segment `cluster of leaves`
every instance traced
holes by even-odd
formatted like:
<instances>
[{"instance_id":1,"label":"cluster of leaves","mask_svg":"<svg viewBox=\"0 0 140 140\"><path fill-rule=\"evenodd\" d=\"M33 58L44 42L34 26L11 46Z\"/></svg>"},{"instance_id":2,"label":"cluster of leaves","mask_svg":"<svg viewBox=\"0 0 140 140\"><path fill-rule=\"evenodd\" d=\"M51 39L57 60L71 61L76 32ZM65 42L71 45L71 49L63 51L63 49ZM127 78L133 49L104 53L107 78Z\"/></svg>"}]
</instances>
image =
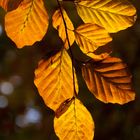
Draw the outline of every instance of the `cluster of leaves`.
<instances>
[{"instance_id":1,"label":"cluster of leaves","mask_svg":"<svg viewBox=\"0 0 140 140\"><path fill-rule=\"evenodd\" d=\"M63 2L68 1L68 0L61 0L63 1L56 0L58 4L58 8L54 13L52 17L52 25L58 32L59 36L63 42L63 47L57 52L49 57L50 58L40 60L38 67L35 71L35 84L46 105L54 111L56 115L54 119L54 128L56 133L60 140L70 139L79 140L92 140L94 135L94 123L90 114L86 108L77 97L78 93L78 82L76 76L75 67L75 59L72 50L73 43L76 42L83 53L88 56L88 60L82 63L81 68L83 77L89 90L94 94L96 98L105 103L114 103L123 104L128 102L134 100L135 96L134 90L132 89L131 80L132 77L127 68L127 65L123 63L121 59L110 56L111 52L106 49L105 45L108 46L108 43L112 41L112 39L109 33L114 33L127 28L133 25L136 19L136 8L126 0L69 0L75 5L78 14L84 23L76 28L74 28L73 24L63 6ZM18 48L22 48L25 46L31 46L37 41L41 40L47 32L49 21L49 17L43 0L0 0L0 6L4 8L6 12L5 21L5 29L8 37L11 38ZM80 60L76 60L77 64L82 62ZM102 51L95 52L102 47Z\"/></svg>"}]
</instances>

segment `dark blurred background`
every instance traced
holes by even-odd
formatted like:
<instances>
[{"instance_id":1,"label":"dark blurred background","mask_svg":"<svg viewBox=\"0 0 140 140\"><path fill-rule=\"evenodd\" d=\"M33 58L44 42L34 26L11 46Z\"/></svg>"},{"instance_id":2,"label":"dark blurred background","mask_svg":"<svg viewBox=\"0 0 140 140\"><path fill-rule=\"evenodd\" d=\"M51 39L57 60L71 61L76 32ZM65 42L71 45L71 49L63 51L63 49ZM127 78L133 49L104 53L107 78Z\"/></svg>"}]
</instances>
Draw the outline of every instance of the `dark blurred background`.
<instances>
[{"instance_id":1,"label":"dark blurred background","mask_svg":"<svg viewBox=\"0 0 140 140\"><path fill-rule=\"evenodd\" d=\"M50 109L46 107L42 99L39 95L36 88L33 83L34 75L34 70L36 67L38 62L44 54L58 48L62 46L62 43L58 36L56 31L52 28L51 21L51 16L57 7L56 1L47 1L46 4L47 9L50 15L50 24L48 32L41 42L35 43L33 47L26 47L22 49L17 49L15 45L6 35L4 28L4 18L5 14L6 14L2 8L0 8L0 140L58 140L54 132L53 126L53 122L54 114ZM131 72L133 76L133 82L134 88L136 92L136 97L135 101L129 103L122 106L115 104L105 104L96 99L88 90L85 85L79 71L78 72L79 84L80 88L79 97L87 108L91 113L95 122L95 135L94 140L140 140L140 0L131 0L137 9L138 18L134 26L125 30L112 35L113 39L112 45L113 49L113 55L118 56L124 60L128 65ZM65 7L76 28L81 22L76 13L75 8L72 3L66 2Z\"/></svg>"}]
</instances>

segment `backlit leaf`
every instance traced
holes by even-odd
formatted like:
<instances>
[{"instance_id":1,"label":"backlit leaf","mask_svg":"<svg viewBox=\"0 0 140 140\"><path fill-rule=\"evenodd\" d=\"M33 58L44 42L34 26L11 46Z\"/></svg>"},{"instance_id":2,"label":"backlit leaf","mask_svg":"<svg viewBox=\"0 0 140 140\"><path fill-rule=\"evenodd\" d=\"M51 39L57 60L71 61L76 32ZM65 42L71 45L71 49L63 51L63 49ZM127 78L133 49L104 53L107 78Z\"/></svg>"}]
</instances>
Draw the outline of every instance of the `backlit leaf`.
<instances>
[{"instance_id":1,"label":"backlit leaf","mask_svg":"<svg viewBox=\"0 0 140 140\"><path fill-rule=\"evenodd\" d=\"M43 0L24 0L19 6L17 9L7 13L5 19L5 29L7 33L7 34L16 44L18 48L21 48L25 46L26 45L33 45L36 41L40 41L42 39L46 32L48 28L48 15L46 10L44 6Z\"/></svg>"},{"instance_id":2,"label":"backlit leaf","mask_svg":"<svg viewBox=\"0 0 140 140\"><path fill-rule=\"evenodd\" d=\"M136 18L134 15L136 14L136 10L135 7L126 0L82 0L80 1L75 1L75 2L77 9L79 15L85 23L94 23L99 25L103 27L109 32L116 32L127 28L128 27L132 26L134 23Z\"/></svg>"},{"instance_id":3,"label":"backlit leaf","mask_svg":"<svg viewBox=\"0 0 140 140\"><path fill-rule=\"evenodd\" d=\"M52 21L53 27L57 30L58 30L59 35L63 41L64 43L65 48L69 49L67 48L69 48L67 39L66 34L65 25L63 19L64 16L64 19L66 24L68 36L70 43L71 46L74 42L75 38L75 36L73 31L74 29L74 27L72 23L65 10L63 9L62 8L63 16L62 18L62 15L60 10L56 10L54 14L53 13Z\"/></svg>"},{"instance_id":4,"label":"backlit leaf","mask_svg":"<svg viewBox=\"0 0 140 140\"><path fill-rule=\"evenodd\" d=\"M106 103L116 103L123 104L128 102L134 100L135 96L135 94L132 88L131 81L131 76L129 72L128 71L126 64L122 63L122 61L118 58L113 57L109 57L105 59L104 60L97 63L89 63L83 66L82 70L82 74L89 89L95 96L98 99Z\"/></svg>"},{"instance_id":5,"label":"backlit leaf","mask_svg":"<svg viewBox=\"0 0 140 140\"><path fill-rule=\"evenodd\" d=\"M60 105L68 99L71 99L74 95L73 72L72 74L72 64L71 59L66 51L67 50L63 50L46 60L41 60L39 63L38 67L35 71L35 84L37 87L40 94L44 100L47 106L54 110L55 112L59 107ZM75 87L78 94L78 86L76 76L75 78Z\"/></svg>"},{"instance_id":6,"label":"backlit leaf","mask_svg":"<svg viewBox=\"0 0 140 140\"><path fill-rule=\"evenodd\" d=\"M76 41L80 48L83 52L84 53L92 58L98 57L96 56L93 53L97 48L106 44L111 41L112 41L112 39L109 35L107 31L103 28L95 24L89 23L85 23L87 24L84 24L78 27L75 31L75 37Z\"/></svg>"},{"instance_id":7,"label":"backlit leaf","mask_svg":"<svg viewBox=\"0 0 140 140\"><path fill-rule=\"evenodd\" d=\"M82 103L77 99L74 99L67 111L58 118L55 117L54 122L54 127L56 134L59 138L61 140L93 140L94 134L94 123L92 117L88 111Z\"/></svg>"}]
</instances>

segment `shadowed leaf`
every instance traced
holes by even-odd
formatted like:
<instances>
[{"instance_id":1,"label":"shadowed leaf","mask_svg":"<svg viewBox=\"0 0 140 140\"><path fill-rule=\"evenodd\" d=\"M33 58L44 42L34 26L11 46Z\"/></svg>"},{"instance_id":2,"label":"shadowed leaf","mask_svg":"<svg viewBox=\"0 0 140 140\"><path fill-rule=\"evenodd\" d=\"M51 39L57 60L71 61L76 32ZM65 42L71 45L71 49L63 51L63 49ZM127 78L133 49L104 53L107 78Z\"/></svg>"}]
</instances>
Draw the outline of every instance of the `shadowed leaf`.
<instances>
[{"instance_id":1,"label":"shadowed leaf","mask_svg":"<svg viewBox=\"0 0 140 140\"><path fill-rule=\"evenodd\" d=\"M123 104L128 102L134 100L135 96L135 94L132 88L131 81L131 76L127 69L127 68L126 64L122 63L122 61L118 58L113 57L109 57L105 59L104 60L97 63L89 63L83 66L82 70L82 74L89 90L94 94L96 98L106 103L116 103Z\"/></svg>"}]
</instances>

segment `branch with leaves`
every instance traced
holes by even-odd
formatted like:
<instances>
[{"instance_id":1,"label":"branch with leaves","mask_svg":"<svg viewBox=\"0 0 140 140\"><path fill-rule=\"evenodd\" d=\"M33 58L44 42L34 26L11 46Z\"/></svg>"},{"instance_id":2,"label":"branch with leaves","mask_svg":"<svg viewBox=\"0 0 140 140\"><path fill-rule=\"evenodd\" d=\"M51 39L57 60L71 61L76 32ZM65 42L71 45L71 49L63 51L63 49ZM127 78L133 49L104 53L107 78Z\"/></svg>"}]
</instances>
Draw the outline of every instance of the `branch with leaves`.
<instances>
[{"instance_id":1,"label":"branch with leaves","mask_svg":"<svg viewBox=\"0 0 140 140\"><path fill-rule=\"evenodd\" d=\"M82 62L81 68L83 77L88 88L96 98L105 103L113 103L124 104L135 99L135 94L132 85L132 77L126 65L120 58L112 57L110 55L112 51L108 51L108 43L112 41L111 33L115 33L121 30L123 30L133 25L136 19L136 9L131 3L126 0L56 0L59 8L53 13L52 20L52 25L58 32L59 37L63 40L63 47L58 52L46 59L42 59L38 64L38 66L35 71L35 78L34 82L46 105L55 112L54 127L56 134L60 140L93 140L94 134L94 122L89 112L77 97L79 89L78 88L78 81L76 75L76 71L75 67L77 64ZM15 43L18 48L22 48L26 46L31 46L36 42L42 40L48 29L49 21L49 16L43 0L0 0L0 6L6 11L5 22L5 30L9 38ZM75 28L63 5L64 1L69 1L74 4L79 16L83 21L83 24ZM89 58L88 61L76 60L73 54L72 47L75 41L81 51ZM100 54L95 52L101 48Z\"/></svg>"}]
</instances>

